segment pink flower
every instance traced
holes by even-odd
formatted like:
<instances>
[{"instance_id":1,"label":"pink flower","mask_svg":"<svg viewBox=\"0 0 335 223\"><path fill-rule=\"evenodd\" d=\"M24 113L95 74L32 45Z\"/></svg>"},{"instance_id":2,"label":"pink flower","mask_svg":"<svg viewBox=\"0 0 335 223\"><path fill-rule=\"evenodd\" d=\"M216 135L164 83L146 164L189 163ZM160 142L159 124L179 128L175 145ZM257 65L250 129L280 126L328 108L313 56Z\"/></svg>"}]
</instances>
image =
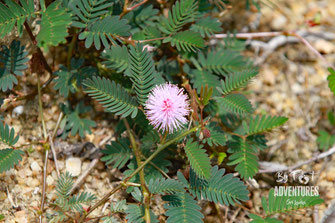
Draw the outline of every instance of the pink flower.
<instances>
[{"instance_id":1,"label":"pink flower","mask_svg":"<svg viewBox=\"0 0 335 223\"><path fill-rule=\"evenodd\" d=\"M150 123L155 128L160 130L167 131L171 133L179 129L189 121L185 117L190 113L189 106L188 95L184 94L183 89L178 88L178 86L169 83L156 86L149 95L145 105L145 112Z\"/></svg>"}]
</instances>

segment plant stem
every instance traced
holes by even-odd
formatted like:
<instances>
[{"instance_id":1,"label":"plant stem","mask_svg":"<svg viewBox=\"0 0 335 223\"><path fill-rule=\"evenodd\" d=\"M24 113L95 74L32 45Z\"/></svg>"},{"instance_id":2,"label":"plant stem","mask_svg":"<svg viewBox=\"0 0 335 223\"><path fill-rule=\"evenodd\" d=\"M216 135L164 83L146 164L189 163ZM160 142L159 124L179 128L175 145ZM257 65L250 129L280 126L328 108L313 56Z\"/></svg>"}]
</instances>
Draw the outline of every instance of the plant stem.
<instances>
[{"instance_id":1,"label":"plant stem","mask_svg":"<svg viewBox=\"0 0 335 223\"><path fill-rule=\"evenodd\" d=\"M43 172L43 179L42 184L43 182L42 189L42 194L40 211L40 215L39 217L40 223L42 223L43 214L44 210L45 197L46 185L46 176L48 161L48 149L45 149L45 158ZM48 137L45 124L43 113L42 97L41 93L40 78L38 74L37 76L38 93L39 109L39 115L41 119L43 132L44 137L44 141L46 141Z\"/></svg>"},{"instance_id":2,"label":"plant stem","mask_svg":"<svg viewBox=\"0 0 335 223\"><path fill-rule=\"evenodd\" d=\"M124 186L127 186L127 182L143 169L145 165L146 165L152 160L162 151L169 146L177 141L190 134L191 133L196 132L200 126L197 126L193 128L184 132L175 138L168 141L164 144L159 144L157 150L148 157L132 174L123 181L115 188L108 193L91 208L90 209L87 213L82 216L78 222L83 222L87 216L91 213L97 208L108 200L110 196L116 192Z\"/></svg>"},{"instance_id":3,"label":"plant stem","mask_svg":"<svg viewBox=\"0 0 335 223\"><path fill-rule=\"evenodd\" d=\"M143 192L145 211L144 220L145 218L146 223L150 223L150 193L146 185L144 174L144 169L142 169L139 173L142 191ZM127 131L131 144L136 160L138 166L140 166L142 164L141 157L142 155L140 149L139 149L134 136L130 128L129 124L126 119L123 119L126 127Z\"/></svg>"}]
</instances>

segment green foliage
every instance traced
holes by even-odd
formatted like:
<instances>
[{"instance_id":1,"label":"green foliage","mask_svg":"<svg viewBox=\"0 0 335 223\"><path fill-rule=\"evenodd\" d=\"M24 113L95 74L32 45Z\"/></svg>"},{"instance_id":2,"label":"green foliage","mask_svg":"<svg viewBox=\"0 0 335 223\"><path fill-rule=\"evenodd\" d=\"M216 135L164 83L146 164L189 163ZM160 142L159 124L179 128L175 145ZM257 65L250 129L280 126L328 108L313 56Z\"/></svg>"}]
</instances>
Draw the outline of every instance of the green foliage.
<instances>
[{"instance_id":1,"label":"green foliage","mask_svg":"<svg viewBox=\"0 0 335 223\"><path fill-rule=\"evenodd\" d=\"M138 25L143 26L143 24L152 26L155 25L154 21L158 19L158 16L156 16L159 11L159 10L153 8L153 5L149 5L141 10L140 11L135 17L135 21Z\"/></svg>"},{"instance_id":2,"label":"green foliage","mask_svg":"<svg viewBox=\"0 0 335 223\"><path fill-rule=\"evenodd\" d=\"M203 48L204 46L204 41L200 35L200 34L193 31L181 31L183 32L179 32L174 35L170 36L163 40L164 43L169 42L171 42L171 45L174 46L179 50L177 51L196 52L198 48Z\"/></svg>"},{"instance_id":3,"label":"green foliage","mask_svg":"<svg viewBox=\"0 0 335 223\"><path fill-rule=\"evenodd\" d=\"M4 37L12 31L16 24L18 31L19 34L23 33L22 32L22 27L24 22L32 17L35 17L34 10L34 1L32 0L20 0L20 2L19 3L15 1L11 0L4 0L6 1L0 3L0 37L2 38Z\"/></svg>"},{"instance_id":4,"label":"green foliage","mask_svg":"<svg viewBox=\"0 0 335 223\"><path fill-rule=\"evenodd\" d=\"M256 117L255 118L251 118L245 129L248 135L256 134L271 130L275 128L284 124L288 119L288 118L280 116L262 116L256 115Z\"/></svg>"},{"instance_id":5,"label":"green foliage","mask_svg":"<svg viewBox=\"0 0 335 223\"><path fill-rule=\"evenodd\" d=\"M127 208L126 200L120 200L122 201L118 201L113 205L112 203L110 206L110 210L112 214L122 212L120 213L125 213L125 211ZM105 217L104 217L100 220L103 220L103 223L117 223L121 222L112 216L107 216Z\"/></svg>"},{"instance_id":6,"label":"green foliage","mask_svg":"<svg viewBox=\"0 0 335 223\"><path fill-rule=\"evenodd\" d=\"M192 140L188 140L185 147L184 148L186 154L192 168L197 174L198 176L202 178L209 179L211 175L211 169L210 160L204 149L202 149L203 145L200 145L197 141L193 142Z\"/></svg>"},{"instance_id":7,"label":"green foliage","mask_svg":"<svg viewBox=\"0 0 335 223\"><path fill-rule=\"evenodd\" d=\"M7 124L4 125L0 124L0 143L13 148L7 148L0 150L0 173L1 173L8 170L12 168L19 163L20 160L22 160L22 156L24 152L20 150L14 148L14 146L17 142L19 139L19 135L15 136L15 132L13 127L11 130Z\"/></svg>"},{"instance_id":8,"label":"green foliage","mask_svg":"<svg viewBox=\"0 0 335 223\"><path fill-rule=\"evenodd\" d=\"M172 179L158 178L156 179L150 179L149 183L148 184L148 188L150 192L150 193L154 194L158 194L158 193L162 194L167 193L184 192L184 187L182 183L177 180Z\"/></svg>"},{"instance_id":9,"label":"green foliage","mask_svg":"<svg viewBox=\"0 0 335 223\"><path fill-rule=\"evenodd\" d=\"M92 108L88 106L85 106L81 101L79 104L78 103L73 111L69 106L62 104L61 107L65 115L63 120L64 126L63 138L64 138L68 135L67 134L71 132L71 135L74 136L78 133L82 139L84 137L86 132L91 133L91 132L90 128L96 126L95 122L89 119L82 118L81 115L82 114L89 112Z\"/></svg>"},{"instance_id":10,"label":"green foliage","mask_svg":"<svg viewBox=\"0 0 335 223\"><path fill-rule=\"evenodd\" d=\"M106 165L113 163L114 163L113 168L116 168L121 169L128 162L131 157L132 153L132 151L130 148L130 143L128 139L122 138L117 142L113 141L111 145L106 145L106 149L101 151L104 155L101 159L102 161L106 162Z\"/></svg>"},{"instance_id":11,"label":"green foliage","mask_svg":"<svg viewBox=\"0 0 335 223\"><path fill-rule=\"evenodd\" d=\"M4 125L0 125L0 142L10 147L12 147L16 144L19 139L19 135L15 136L15 133L14 128L8 128L10 127L6 124Z\"/></svg>"},{"instance_id":12,"label":"green foliage","mask_svg":"<svg viewBox=\"0 0 335 223\"><path fill-rule=\"evenodd\" d=\"M109 40L112 44L117 44L114 39L122 40L119 39L120 36L128 36L129 34L130 26L127 24L129 20L123 19L120 20L118 16L108 16L103 19L95 21L94 23L90 23L85 31L81 32L78 37L81 41L85 39L85 47L88 48L94 43L96 49L99 50L101 47L101 41L105 48L109 48L110 46Z\"/></svg>"},{"instance_id":13,"label":"green foliage","mask_svg":"<svg viewBox=\"0 0 335 223\"><path fill-rule=\"evenodd\" d=\"M126 216L127 222L130 223L143 223L145 222L143 218L144 216L144 206L142 205L140 206L133 204L129 205L125 211L127 215ZM150 219L152 223L157 223L159 222L156 217L152 212L150 209Z\"/></svg>"},{"instance_id":14,"label":"green foliage","mask_svg":"<svg viewBox=\"0 0 335 223\"><path fill-rule=\"evenodd\" d=\"M73 179L70 173L66 172L65 174L61 174L58 180L57 179L56 190L57 198L54 205L58 206L63 213L70 210L79 212L83 212L84 209L83 209L82 205L91 203L92 201L96 199L96 198L93 194L86 192L82 192L77 195L70 196L70 192L74 183Z\"/></svg>"},{"instance_id":15,"label":"green foliage","mask_svg":"<svg viewBox=\"0 0 335 223\"><path fill-rule=\"evenodd\" d=\"M109 12L114 3L110 1L106 0L74 0L69 2L69 7L75 16L75 21L73 21L72 26L80 28L86 28L89 23L92 23L100 19L101 17Z\"/></svg>"},{"instance_id":16,"label":"green foliage","mask_svg":"<svg viewBox=\"0 0 335 223\"><path fill-rule=\"evenodd\" d=\"M257 215L253 214L249 214L249 217L253 219L250 223L284 223L281 221L273 218L267 217L263 219L263 218Z\"/></svg>"},{"instance_id":17,"label":"green foliage","mask_svg":"<svg viewBox=\"0 0 335 223\"><path fill-rule=\"evenodd\" d=\"M27 67L26 63L30 60L27 58L28 52L25 51L25 46L21 46L20 41L13 40L9 48L6 47L8 46L2 46L2 50L0 53L0 89L4 92L13 88L13 85L18 83L17 79L15 75L19 76L23 76L23 71L28 68Z\"/></svg>"},{"instance_id":18,"label":"green foliage","mask_svg":"<svg viewBox=\"0 0 335 223\"><path fill-rule=\"evenodd\" d=\"M130 115L133 118L135 118L138 112L137 103L135 98L131 97L121 85L115 83L115 82L105 78L97 77L92 77L92 79L86 79L82 84L87 87L84 91L90 96L97 100L101 104L103 105L106 111L111 112L116 114L114 115L121 115L121 117L126 117Z\"/></svg>"},{"instance_id":19,"label":"green foliage","mask_svg":"<svg viewBox=\"0 0 335 223\"><path fill-rule=\"evenodd\" d=\"M257 70L253 69L247 69L249 70L244 70L239 72L235 72L227 76L225 80L221 80L221 87L217 87L217 89L222 95L226 95L233 91L245 86L251 79L257 75Z\"/></svg>"},{"instance_id":20,"label":"green foliage","mask_svg":"<svg viewBox=\"0 0 335 223\"><path fill-rule=\"evenodd\" d=\"M328 85L330 89L334 94L335 96L335 72L333 68L328 68L328 70L330 73L330 74L327 78L328 81Z\"/></svg>"},{"instance_id":21,"label":"green foliage","mask_svg":"<svg viewBox=\"0 0 335 223\"><path fill-rule=\"evenodd\" d=\"M249 62L242 56L238 52L230 50L227 50L220 48L216 51L210 51L208 52L206 58L204 54L200 52L198 55L198 61L203 68L212 72L218 74L226 76L227 74L232 73L237 71L241 71L249 68L250 66Z\"/></svg>"},{"instance_id":22,"label":"green foliage","mask_svg":"<svg viewBox=\"0 0 335 223\"><path fill-rule=\"evenodd\" d=\"M244 95L240 94L230 94L225 96L219 97L214 97L214 98L220 106L221 106L225 109L229 110L231 112L242 115L243 114L249 114L253 112L253 108L250 102Z\"/></svg>"},{"instance_id":23,"label":"green foliage","mask_svg":"<svg viewBox=\"0 0 335 223\"><path fill-rule=\"evenodd\" d=\"M178 0L172 7L172 9L173 10L169 11L168 18L161 18L161 24L160 28L164 33L169 34L174 33L182 29L182 25L183 26L188 23L194 21L197 15L198 3L197 1L193 0Z\"/></svg>"},{"instance_id":24,"label":"green foliage","mask_svg":"<svg viewBox=\"0 0 335 223\"><path fill-rule=\"evenodd\" d=\"M249 141L240 137L236 136L232 136L232 140L228 142L228 148L229 146L228 152L233 154L229 156L230 163L229 161L228 165L236 165L235 170L239 172L241 178L246 179L253 177L258 171L258 165L259 167L257 153L258 151L256 147L251 146Z\"/></svg>"},{"instance_id":25,"label":"green foliage","mask_svg":"<svg viewBox=\"0 0 335 223\"><path fill-rule=\"evenodd\" d=\"M24 153L23 151L15 149L7 148L5 149L0 150L0 173L1 173L8 170L12 168L19 163L20 160L22 160L22 156Z\"/></svg>"},{"instance_id":26,"label":"green foliage","mask_svg":"<svg viewBox=\"0 0 335 223\"><path fill-rule=\"evenodd\" d=\"M143 105L147 99L149 93L154 85L155 77L155 73L156 73L153 61L150 54L143 47L140 43L135 46L136 47L130 46L129 54L130 76L131 80L134 85L135 91L137 96L137 100Z\"/></svg>"},{"instance_id":27,"label":"green foliage","mask_svg":"<svg viewBox=\"0 0 335 223\"><path fill-rule=\"evenodd\" d=\"M206 143L210 146L221 146L225 145L227 140L226 137L227 137L220 127L216 125L218 123L212 122L210 124L206 126L206 129L209 131L210 135L209 137L205 137L202 139L202 143ZM201 129L197 132L197 136L200 136Z\"/></svg>"},{"instance_id":28,"label":"green foliage","mask_svg":"<svg viewBox=\"0 0 335 223\"><path fill-rule=\"evenodd\" d=\"M262 197L262 203L263 209L266 214L267 215L271 215L277 213L286 212L303 208L305 208L319 204L323 203L324 201L318 196L320 195L314 196L310 196L306 195L304 196L300 195L286 196L285 195L281 196L275 196L275 191L276 190L272 189L269 191L268 200L264 197Z\"/></svg>"},{"instance_id":29,"label":"green foliage","mask_svg":"<svg viewBox=\"0 0 335 223\"><path fill-rule=\"evenodd\" d=\"M218 95L218 91L216 89L219 85L219 78L215 75L214 75L209 72L205 70L197 70L193 69L192 71L191 69L191 78L190 78L192 85L193 83L193 88L195 88L196 89L198 94L201 92L201 87L207 85L210 89L212 86L213 90L213 95L216 96Z\"/></svg>"},{"instance_id":30,"label":"green foliage","mask_svg":"<svg viewBox=\"0 0 335 223\"><path fill-rule=\"evenodd\" d=\"M71 14L67 12L67 9L61 6L61 1L55 1L50 4L46 10L42 12L41 29L36 38L39 46L47 47L48 46L56 46L60 43L65 42L65 37L68 36L68 31L67 29L70 25L72 21L71 18Z\"/></svg>"},{"instance_id":31,"label":"green foliage","mask_svg":"<svg viewBox=\"0 0 335 223\"><path fill-rule=\"evenodd\" d=\"M167 209L165 215L169 217L168 218L166 222L169 223L182 222L187 223L191 223L203 222L201 218L204 218L203 214L200 212L201 208L200 207L194 199L187 193L176 193L178 194L171 195L167 195L163 196L163 200L169 202L163 206Z\"/></svg>"},{"instance_id":32,"label":"green foliage","mask_svg":"<svg viewBox=\"0 0 335 223\"><path fill-rule=\"evenodd\" d=\"M192 30L201 34L202 37L209 37L215 34L213 33L216 32L222 32L221 23L218 19L207 16L209 17L202 18L196 21L197 22L191 25L190 30Z\"/></svg>"},{"instance_id":33,"label":"green foliage","mask_svg":"<svg viewBox=\"0 0 335 223\"><path fill-rule=\"evenodd\" d=\"M88 78L97 74L97 72L96 68L88 66L89 67L82 67L84 63L84 59L79 59L77 60L73 58L71 61L71 70L68 70L68 68L62 65L60 65L60 69L56 72L54 74L59 77L58 78L54 80L55 84L54 88L55 90L59 90L59 93L64 97L68 97L69 93L75 93L77 90L79 86L81 86L83 79Z\"/></svg>"},{"instance_id":34,"label":"green foliage","mask_svg":"<svg viewBox=\"0 0 335 223\"><path fill-rule=\"evenodd\" d=\"M241 201L247 201L249 192L248 192L247 188L239 178L233 177L233 174L225 174L225 169L218 169L218 165L211 168L211 176L208 181L200 178L192 171L190 171L190 189L191 193L199 199L203 199L208 201L212 201L216 203L220 203L223 205L230 205L241 204L240 200ZM180 178L184 176L178 175L179 180L186 182Z\"/></svg>"},{"instance_id":35,"label":"green foliage","mask_svg":"<svg viewBox=\"0 0 335 223\"><path fill-rule=\"evenodd\" d=\"M335 136L330 134L327 132L323 130L320 130L318 133L319 136L318 136L316 141L318 145L321 150L327 150L332 146L334 145L335 141Z\"/></svg>"},{"instance_id":36,"label":"green foliage","mask_svg":"<svg viewBox=\"0 0 335 223\"><path fill-rule=\"evenodd\" d=\"M128 57L128 52L126 47L124 46L121 47L117 45L110 47L110 49L103 50L101 58L105 60L103 63L107 68L116 70L116 71L120 73L125 71L129 66Z\"/></svg>"}]
</instances>

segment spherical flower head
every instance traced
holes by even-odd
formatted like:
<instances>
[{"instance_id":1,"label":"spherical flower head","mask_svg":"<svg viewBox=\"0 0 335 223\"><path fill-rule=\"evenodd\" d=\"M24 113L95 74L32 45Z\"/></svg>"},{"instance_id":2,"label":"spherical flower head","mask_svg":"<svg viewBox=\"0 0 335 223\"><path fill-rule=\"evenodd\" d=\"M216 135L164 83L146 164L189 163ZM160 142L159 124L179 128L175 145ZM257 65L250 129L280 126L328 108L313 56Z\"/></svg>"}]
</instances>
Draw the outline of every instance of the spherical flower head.
<instances>
[{"instance_id":1,"label":"spherical flower head","mask_svg":"<svg viewBox=\"0 0 335 223\"><path fill-rule=\"evenodd\" d=\"M188 96L184 93L183 89L179 88L175 85L168 83L156 86L149 95L147 100L145 104L145 112L148 119L155 129L162 130L163 132L167 131L171 133L179 129L189 121L185 118L190 113Z\"/></svg>"}]
</instances>

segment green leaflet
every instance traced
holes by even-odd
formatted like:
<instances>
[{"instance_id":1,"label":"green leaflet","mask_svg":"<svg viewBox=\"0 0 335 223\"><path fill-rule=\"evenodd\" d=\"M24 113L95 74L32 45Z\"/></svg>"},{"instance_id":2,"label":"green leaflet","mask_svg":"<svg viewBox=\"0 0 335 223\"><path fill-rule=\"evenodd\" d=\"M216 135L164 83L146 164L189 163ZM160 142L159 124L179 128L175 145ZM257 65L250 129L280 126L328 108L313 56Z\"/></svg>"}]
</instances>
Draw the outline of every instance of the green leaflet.
<instances>
[{"instance_id":1,"label":"green leaflet","mask_svg":"<svg viewBox=\"0 0 335 223\"><path fill-rule=\"evenodd\" d=\"M22 156L24 153L24 152L20 150L16 150L9 148L4 149L0 150L0 173L1 173L8 170L12 168L19 163L20 160L22 160Z\"/></svg>"},{"instance_id":2,"label":"green leaflet","mask_svg":"<svg viewBox=\"0 0 335 223\"><path fill-rule=\"evenodd\" d=\"M191 25L190 30L192 30L201 34L202 37L209 37L213 35L214 35L215 32L220 33L218 32L222 32L221 24L222 26L222 24L218 19L207 16L209 17L202 18L196 21L197 22Z\"/></svg>"},{"instance_id":3,"label":"green leaflet","mask_svg":"<svg viewBox=\"0 0 335 223\"><path fill-rule=\"evenodd\" d=\"M201 178L209 179L211 175L210 168L211 170L210 160L204 149L202 149L203 145L201 145L197 142L193 142L192 140L188 140L185 147L184 148L185 152L193 170L197 173L197 175Z\"/></svg>"},{"instance_id":4,"label":"green leaflet","mask_svg":"<svg viewBox=\"0 0 335 223\"><path fill-rule=\"evenodd\" d=\"M35 17L34 10L34 1L32 0L20 0L20 5L18 2L11 0L4 0L6 1L0 3L0 37L2 38L12 31L16 24L16 26L20 35L22 34L22 30L23 24L24 22L32 17Z\"/></svg>"},{"instance_id":5,"label":"green leaflet","mask_svg":"<svg viewBox=\"0 0 335 223\"><path fill-rule=\"evenodd\" d=\"M67 12L67 9L61 6L61 1L56 1L51 3L45 11L42 11L41 29L36 38L39 46L41 47L56 46L60 43L65 42L65 37L68 36L68 31L67 29L70 25L72 21L71 18L71 14Z\"/></svg>"},{"instance_id":6,"label":"green leaflet","mask_svg":"<svg viewBox=\"0 0 335 223\"><path fill-rule=\"evenodd\" d=\"M168 216L167 223L183 222L186 223L199 223L203 222L202 220L204 217L202 213L200 212L201 208L200 207L194 199L187 193L176 193L178 194L171 195L167 195L163 196L163 200L168 202L168 203L164 205L166 209L168 209L164 215Z\"/></svg>"},{"instance_id":7,"label":"green leaflet","mask_svg":"<svg viewBox=\"0 0 335 223\"><path fill-rule=\"evenodd\" d=\"M195 52L199 49L197 48L202 48L206 45L204 45L204 41L200 35L200 34L197 33L193 31L183 31L176 33L176 34L163 40L163 43L170 42L172 46L177 46L175 47L179 50L177 51Z\"/></svg>"},{"instance_id":8,"label":"green leaflet","mask_svg":"<svg viewBox=\"0 0 335 223\"><path fill-rule=\"evenodd\" d=\"M241 204L241 201L246 201L249 199L248 195L249 193L246 186L239 178L233 177L233 174L225 174L225 169L219 169L217 165L211 168L211 175L210 179L206 180L199 178L191 168L190 175L190 181L189 185L184 177L180 174L178 174L178 179L183 182L190 186L190 192L199 199L203 199L208 201L212 201L216 203L220 203L223 205L230 205Z\"/></svg>"},{"instance_id":9,"label":"green leaflet","mask_svg":"<svg viewBox=\"0 0 335 223\"><path fill-rule=\"evenodd\" d=\"M105 48L110 48L110 44L109 41L117 45L114 39L118 39L119 35L123 37L129 35L130 26L127 24L128 20L124 19L119 20L119 16L108 16L103 19L95 21L96 22L88 24L87 30L83 31L78 37L81 41L85 39L85 47L88 48L94 43L95 48L98 50L101 48L101 42Z\"/></svg>"},{"instance_id":10,"label":"green leaflet","mask_svg":"<svg viewBox=\"0 0 335 223\"><path fill-rule=\"evenodd\" d=\"M136 44L136 47L130 46L129 53L129 68L130 76L131 80L134 85L135 90L137 97L137 99L143 106L146 101L149 94L155 83L155 75L156 73L154 64L151 55L146 51L141 44Z\"/></svg>"},{"instance_id":11,"label":"green leaflet","mask_svg":"<svg viewBox=\"0 0 335 223\"><path fill-rule=\"evenodd\" d=\"M188 23L194 21L197 15L198 3L197 1L193 0L179 0L172 6L172 10L169 11L169 13L168 18L162 17L161 18L161 26L159 27L164 33L169 34L174 33L182 29L182 25L183 26Z\"/></svg>"},{"instance_id":12,"label":"green leaflet","mask_svg":"<svg viewBox=\"0 0 335 223\"><path fill-rule=\"evenodd\" d=\"M29 67L25 64L30 60L27 58L28 52L25 51L25 46L21 46L20 41L13 40L9 48L6 47L8 46L2 46L2 50L0 53L0 64L2 64L0 67L0 89L4 92L13 88L13 85L18 83L17 79L15 75L19 76L23 76L23 71L27 69Z\"/></svg>"},{"instance_id":13,"label":"green leaflet","mask_svg":"<svg viewBox=\"0 0 335 223\"><path fill-rule=\"evenodd\" d=\"M249 114L253 112L253 108L250 102L244 95L240 94L230 94L225 96L219 97L214 97L218 104L224 108L234 113L242 115L243 114Z\"/></svg>"},{"instance_id":14,"label":"green leaflet","mask_svg":"<svg viewBox=\"0 0 335 223\"><path fill-rule=\"evenodd\" d=\"M120 85L115 83L115 82L105 78L98 77L94 77L91 79L87 79L82 84L88 88L84 90L87 94L95 99L104 106L106 111L111 112L116 114L114 115L121 115L121 117L126 117L130 114L132 118L135 118L138 112L137 103L135 99L128 94L124 88Z\"/></svg>"}]
</instances>

